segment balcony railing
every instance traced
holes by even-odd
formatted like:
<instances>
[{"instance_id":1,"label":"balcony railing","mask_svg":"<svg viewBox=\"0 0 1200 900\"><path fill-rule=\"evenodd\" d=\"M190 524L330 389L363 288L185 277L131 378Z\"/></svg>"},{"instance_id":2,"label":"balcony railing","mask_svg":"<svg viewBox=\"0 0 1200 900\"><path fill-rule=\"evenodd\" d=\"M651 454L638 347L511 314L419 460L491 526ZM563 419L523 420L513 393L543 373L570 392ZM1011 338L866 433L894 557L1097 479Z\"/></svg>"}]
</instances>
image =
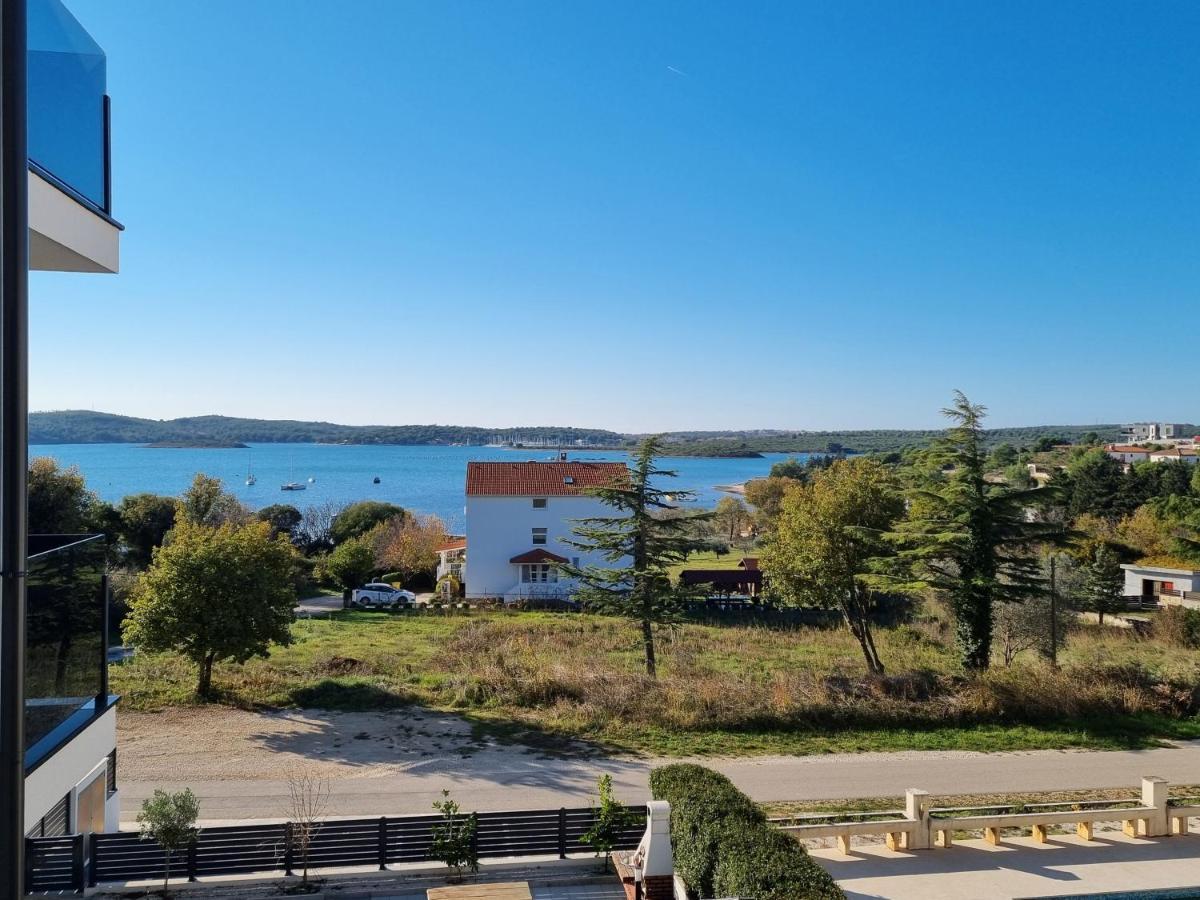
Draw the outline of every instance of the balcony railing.
<instances>
[{"instance_id":1,"label":"balcony railing","mask_svg":"<svg viewBox=\"0 0 1200 900\"><path fill-rule=\"evenodd\" d=\"M109 705L107 674L108 619L103 537L99 535L30 535L27 571L27 605L25 687L25 730L26 768L32 768L41 762Z\"/></svg>"},{"instance_id":2,"label":"balcony railing","mask_svg":"<svg viewBox=\"0 0 1200 900\"><path fill-rule=\"evenodd\" d=\"M111 196L109 124L109 103L106 91L106 55L60 0L28 0L28 142L31 169L92 209L108 216L112 211Z\"/></svg>"}]
</instances>

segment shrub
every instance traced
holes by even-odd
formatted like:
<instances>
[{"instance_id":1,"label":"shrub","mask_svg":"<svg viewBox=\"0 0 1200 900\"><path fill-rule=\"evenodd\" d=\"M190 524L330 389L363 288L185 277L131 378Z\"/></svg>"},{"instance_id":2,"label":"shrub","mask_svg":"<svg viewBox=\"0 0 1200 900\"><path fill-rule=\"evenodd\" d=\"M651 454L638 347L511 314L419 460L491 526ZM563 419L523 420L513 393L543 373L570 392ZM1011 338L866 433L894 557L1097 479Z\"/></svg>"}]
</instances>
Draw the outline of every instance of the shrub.
<instances>
[{"instance_id":1,"label":"shrub","mask_svg":"<svg viewBox=\"0 0 1200 900\"><path fill-rule=\"evenodd\" d=\"M1168 606L1160 610L1154 622L1154 636L1174 646L1190 649L1200 649L1200 609L1196 609L1173 606Z\"/></svg>"},{"instance_id":2,"label":"shrub","mask_svg":"<svg viewBox=\"0 0 1200 900\"><path fill-rule=\"evenodd\" d=\"M652 770L649 783L654 797L671 803L671 835L676 868L692 890L703 896L742 896L765 900L795 900L799 898L844 898L843 893L797 842L768 824L762 811L721 774L694 764L676 764Z\"/></svg>"}]
</instances>

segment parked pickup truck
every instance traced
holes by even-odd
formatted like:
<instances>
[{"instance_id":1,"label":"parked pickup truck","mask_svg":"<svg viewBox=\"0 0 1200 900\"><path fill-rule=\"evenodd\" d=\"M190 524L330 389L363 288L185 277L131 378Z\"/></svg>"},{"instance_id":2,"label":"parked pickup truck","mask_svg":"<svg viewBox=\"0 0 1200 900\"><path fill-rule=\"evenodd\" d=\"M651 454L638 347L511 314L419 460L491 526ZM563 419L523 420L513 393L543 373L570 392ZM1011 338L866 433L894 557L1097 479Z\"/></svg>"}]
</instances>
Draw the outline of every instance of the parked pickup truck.
<instances>
[{"instance_id":1,"label":"parked pickup truck","mask_svg":"<svg viewBox=\"0 0 1200 900\"><path fill-rule=\"evenodd\" d=\"M416 599L416 595L409 591L396 588L389 584L383 583L368 583L362 587L354 590L351 599L351 604L356 607L367 608L390 608L403 603L413 603Z\"/></svg>"}]
</instances>

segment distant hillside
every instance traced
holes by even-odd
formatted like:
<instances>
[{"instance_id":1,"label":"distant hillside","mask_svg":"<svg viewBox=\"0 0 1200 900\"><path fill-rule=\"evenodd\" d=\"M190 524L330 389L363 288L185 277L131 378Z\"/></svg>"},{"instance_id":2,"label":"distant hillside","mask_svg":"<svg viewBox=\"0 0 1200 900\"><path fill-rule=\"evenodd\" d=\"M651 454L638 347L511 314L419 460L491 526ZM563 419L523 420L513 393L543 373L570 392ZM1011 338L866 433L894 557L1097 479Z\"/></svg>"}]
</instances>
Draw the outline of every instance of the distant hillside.
<instances>
[{"instance_id":1,"label":"distant hillside","mask_svg":"<svg viewBox=\"0 0 1200 900\"><path fill-rule=\"evenodd\" d=\"M29 442L36 444L87 443L228 444L241 442L258 443L335 443L415 445L486 444L498 430L466 426L420 425L384 426L352 426L321 422L249 419L218 416L206 416L164 420L152 420L84 410L33 412L29 417ZM502 430L528 439L543 438L572 443L579 440L595 444L620 444L623 439L621 435L606 430L563 427L521 427Z\"/></svg>"},{"instance_id":2,"label":"distant hillside","mask_svg":"<svg viewBox=\"0 0 1200 900\"><path fill-rule=\"evenodd\" d=\"M414 445L487 444L497 433L519 435L523 440L544 439L617 447L633 444L639 436L579 427L518 427L502 429L441 425L351 426L331 423L208 416L163 420L144 419L86 410L31 412L29 419L31 444L85 443L128 443L185 446L216 446L243 443L332 443ZM695 456L752 456L758 453L824 452L836 448L860 452L884 452L925 445L943 432L936 430L886 430L808 431L757 430L675 432L666 434L669 454ZM1044 437L1073 441L1092 431L1103 440L1115 440L1120 432L1118 424L1097 425L1053 425L992 429L986 433L989 445L1007 442L1019 447L1028 446Z\"/></svg>"}]
</instances>

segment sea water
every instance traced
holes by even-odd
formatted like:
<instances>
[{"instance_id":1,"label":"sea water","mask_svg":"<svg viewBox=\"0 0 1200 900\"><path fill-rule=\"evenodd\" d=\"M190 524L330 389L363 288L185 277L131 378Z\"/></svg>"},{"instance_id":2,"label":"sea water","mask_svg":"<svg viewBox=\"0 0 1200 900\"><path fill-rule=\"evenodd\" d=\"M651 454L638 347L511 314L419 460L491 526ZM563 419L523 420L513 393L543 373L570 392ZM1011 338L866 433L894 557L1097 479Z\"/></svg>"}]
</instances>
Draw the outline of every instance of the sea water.
<instances>
[{"instance_id":1,"label":"sea water","mask_svg":"<svg viewBox=\"0 0 1200 900\"><path fill-rule=\"evenodd\" d=\"M152 448L134 444L80 444L30 445L30 457L49 456L63 466L77 466L90 488L106 501L118 502L124 495L145 492L178 496L198 472L217 477L248 506L255 509L281 502L302 508L331 501L340 504L369 499L390 502L419 513L437 514L451 531L461 531L464 525L466 463L475 460L518 461L554 459L557 453L548 450L465 447L278 443L250 445L249 449ZM676 471L679 477L661 481L663 488L696 492L696 503L711 507L723 495L718 486L736 484L767 475L772 464L787 455L774 453L760 458L664 458L659 465ZM625 452L581 450L568 452L571 460L629 460ZM280 486L291 481L306 485L305 491L282 491ZM255 485L245 485L248 471L256 477Z\"/></svg>"}]
</instances>

